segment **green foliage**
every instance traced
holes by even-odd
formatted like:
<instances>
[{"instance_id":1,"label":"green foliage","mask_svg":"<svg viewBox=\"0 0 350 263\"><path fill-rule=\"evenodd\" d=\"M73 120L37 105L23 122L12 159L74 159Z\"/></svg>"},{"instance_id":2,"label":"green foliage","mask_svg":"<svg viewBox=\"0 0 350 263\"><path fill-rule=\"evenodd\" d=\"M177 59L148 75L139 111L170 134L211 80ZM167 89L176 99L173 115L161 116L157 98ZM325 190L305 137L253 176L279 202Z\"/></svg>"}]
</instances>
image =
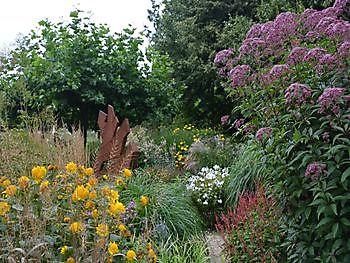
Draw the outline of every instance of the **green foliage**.
<instances>
[{"instance_id":1,"label":"green foliage","mask_svg":"<svg viewBox=\"0 0 350 263\"><path fill-rule=\"evenodd\" d=\"M106 25L95 24L79 10L71 12L70 21L54 23L47 20L39 22L39 28L23 38L17 49L13 51L6 66L5 75L1 78L4 82L1 88L18 106L11 110L11 117L16 118L18 110L22 110L24 106L26 111L32 114L45 107L50 106L54 112L68 124L80 122L83 128L95 127L98 111L105 109L107 104L112 104L120 117L128 117L134 124L151 119L163 120L176 114L175 103L178 97L174 95L175 86L168 76L171 71L167 57L150 50L148 54L148 62L139 48L143 43L142 37L135 35L134 29L126 29L121 33L112 33ZM22 89L16 87L20 82ZM23 92L28 95L22 97Z\"/></svg>"},{"instance_id":2,"label":"green foliage","mask_svg":"<svg viewBox=\"0 0 350 263\"><path fill-rule=\"evenodd\" d=\"M164 263L206 263L210 262L210 257L208 256L209 252L206 242L203 237L199 236L195 236L188 240L176 238L168 238L165 242L161 244L158 248L159 253L157 262Z\"/></svg>"},{"instance_id":3,"label":"green foliage","mask_svg":"<svg viewBox=\"0 0 350 263\"><path fill-rule=\"evenodd\" d=\"M227 198L226 201L226 205L232 207L236 205L238 201L240 196L247 191L254 191L256 183L268 184L269 179L267 169L263 162L262 155L257 147L250 143L251 144L246 145L242 145L237 149L236 156L232 162L233 164L229 167L230 174L226 181L225 193Z\"/></svg>"},{"instance_id":4,"label":"green foliage","mask_svg":"<svg viewBox=\"0 0 350 263\"><path fill-rule=\"evenodd\" d=\"M123 193L123 200L127 202L131 200L138 200L143 195L149 196L150 202L149 214L151 218L151 222L149 222L155 226L156 236L161 239L166 239L169 235L174 234L175 236L186 237L199 233L202 229L203 223L197 210L190 196L187 192L184 183L178 180L172 182L166 183L163 182L153 174L140 169L135 171L135 175L128 184L127 188Z\"/></svg>"},{"instance_id":5,"label":"green foliage","mask_svg":"<svg viewBox=\"0 0 350 263\"><path fill-rule=\"evenodd\" d=\"M248 192L241 196L239 202L233 211L230 210L226 213L222 213L217 219L216 228L224 235L225 245L225 249L231 262L286 262L281 247L283 237L279 229L281 221L281 212L273 199L267 198L262 187L257 187L256 192L248 194Z\"/></svg>"}]
</instances>

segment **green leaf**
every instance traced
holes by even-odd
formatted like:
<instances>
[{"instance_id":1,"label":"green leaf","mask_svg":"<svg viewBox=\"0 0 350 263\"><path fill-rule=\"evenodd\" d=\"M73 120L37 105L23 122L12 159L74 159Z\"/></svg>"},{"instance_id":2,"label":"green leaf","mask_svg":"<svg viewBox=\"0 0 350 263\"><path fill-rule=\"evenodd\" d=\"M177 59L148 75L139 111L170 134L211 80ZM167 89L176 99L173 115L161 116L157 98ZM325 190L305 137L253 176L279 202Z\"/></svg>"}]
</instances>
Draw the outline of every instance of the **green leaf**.
<instances>
[{"instance_id":1,"label":"green leaf","mask_svg":"<svg viewBox=\"0 0 350 263\"><path fill-rule=\"evenodd\" d=\"M338 215L337 210L337 208L336 204L331 204L330 206L335 215Z\"/></svg>"},{"instance_id":2,"label":"green leaf","mask_svg":"<svg viewBox=\"0 0 350 263\"><path fill-rule=\"evenodd\" d=\"M335 223L332 227L333 238L335 239L337 235L339 227L339 223Z\"/></svg>"},{"instance_id":3,"label":"green leaf","mask_svg":"<svg viewBox=\"0 0 350 263\"><path fill-rule=\"evenodd\" d=\"M332 220L333 222L333 218L329 217L325 217L327 218L323 218L316 227L316 229L322 226L331 222Z\"/></svg>"},{"instance_id":4,"label":"green leaf","mask_svg":"<svg viewBox=\"0 0 350 263\"><path fill-rule=\"evenodd\" d=\"M341 177L341 182L343 183L350 175L350 167L348 167L344 172Z\"/></svg>"},{"instance_id":5,"label":"green leaf","mask_svg":"<svg viewBox=\"0 0 350 263\"><path fill-rule=\"evenodd\" d=\"M348 226L350 226L350 221L346 218L341 218L340 221L343 225Z\"/></svg>"}]
</instances>

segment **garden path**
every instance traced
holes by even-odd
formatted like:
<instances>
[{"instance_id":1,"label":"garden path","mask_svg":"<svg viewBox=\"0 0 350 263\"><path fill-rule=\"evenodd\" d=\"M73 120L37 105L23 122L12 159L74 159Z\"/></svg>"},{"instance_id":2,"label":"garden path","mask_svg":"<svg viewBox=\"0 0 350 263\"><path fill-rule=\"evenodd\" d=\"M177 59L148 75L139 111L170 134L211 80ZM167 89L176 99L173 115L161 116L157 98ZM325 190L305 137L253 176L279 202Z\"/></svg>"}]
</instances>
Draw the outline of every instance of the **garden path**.
<instances>
[{"instance_id":1,"label":"garden path","mask_svg":"<svg viewBox=\"0 0 350 263\"><path fill-rule=\"evenodd\" d=\"M223 251L224 241L218 232L211 232L206 235L206 239L208 244L209 249L210 261L212 263L224 263L226 262L224 258Z\"/></svg>"}]
</instances>

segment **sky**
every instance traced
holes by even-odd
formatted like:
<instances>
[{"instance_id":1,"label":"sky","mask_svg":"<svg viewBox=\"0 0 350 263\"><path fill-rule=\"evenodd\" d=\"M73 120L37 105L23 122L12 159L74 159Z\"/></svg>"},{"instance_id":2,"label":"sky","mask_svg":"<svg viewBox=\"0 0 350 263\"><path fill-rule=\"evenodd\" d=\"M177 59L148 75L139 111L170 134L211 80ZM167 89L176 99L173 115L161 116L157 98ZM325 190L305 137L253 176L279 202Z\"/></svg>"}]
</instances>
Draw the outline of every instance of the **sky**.
<instances>
[{"instance_id":1,"label":"sky","mask_svg":"<svg viewBox=\"0 0 350 263\"><path fill-rule=\"evenodd\" d=\"M147 11L151 6L151 0L0 0L0 48L8 48L15 40L19 33L28 34L30 30L35 28L40 20L47 18L51 21L57 22L63 19L65 20L69 17L69 13L76 7L81 10L87 11L91 11L93 21L99 23L106 23L112 31L119 32L129 24L141 31L144 25L149 23L147 19Z\"/></svg>"}]
</instances>

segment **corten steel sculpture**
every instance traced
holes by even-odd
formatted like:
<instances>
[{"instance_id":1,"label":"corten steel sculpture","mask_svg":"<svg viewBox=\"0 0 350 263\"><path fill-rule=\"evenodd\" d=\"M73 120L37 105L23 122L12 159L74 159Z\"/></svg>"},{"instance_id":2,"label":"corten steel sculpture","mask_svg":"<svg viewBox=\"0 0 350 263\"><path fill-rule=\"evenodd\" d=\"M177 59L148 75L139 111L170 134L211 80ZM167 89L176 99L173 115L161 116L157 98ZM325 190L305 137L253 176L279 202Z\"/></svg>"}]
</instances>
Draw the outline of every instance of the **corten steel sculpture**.
<instances>
[{"instance_id":1,"label":"corten steel sculpture","mask_svg":"<svg viewBox=\"0 0 350 263\"><path fill-rule=\"evenodd\" d=\"M123 168L134 168L137 164L137 159L139 155L138 146L134 143L130 142L126 147L127 137L130 132L130 128L128 119L124 119L122 123L120 123L114 112L114 108L110 105L108 105L108 110L107 114L101 111L99 112L98 121L98 125L100 129L100 134L102 139L102 143L99 149L94 166L95 175L99 177L103 172L111 175L119 173Z\"/></svg>"}]
</instances>

